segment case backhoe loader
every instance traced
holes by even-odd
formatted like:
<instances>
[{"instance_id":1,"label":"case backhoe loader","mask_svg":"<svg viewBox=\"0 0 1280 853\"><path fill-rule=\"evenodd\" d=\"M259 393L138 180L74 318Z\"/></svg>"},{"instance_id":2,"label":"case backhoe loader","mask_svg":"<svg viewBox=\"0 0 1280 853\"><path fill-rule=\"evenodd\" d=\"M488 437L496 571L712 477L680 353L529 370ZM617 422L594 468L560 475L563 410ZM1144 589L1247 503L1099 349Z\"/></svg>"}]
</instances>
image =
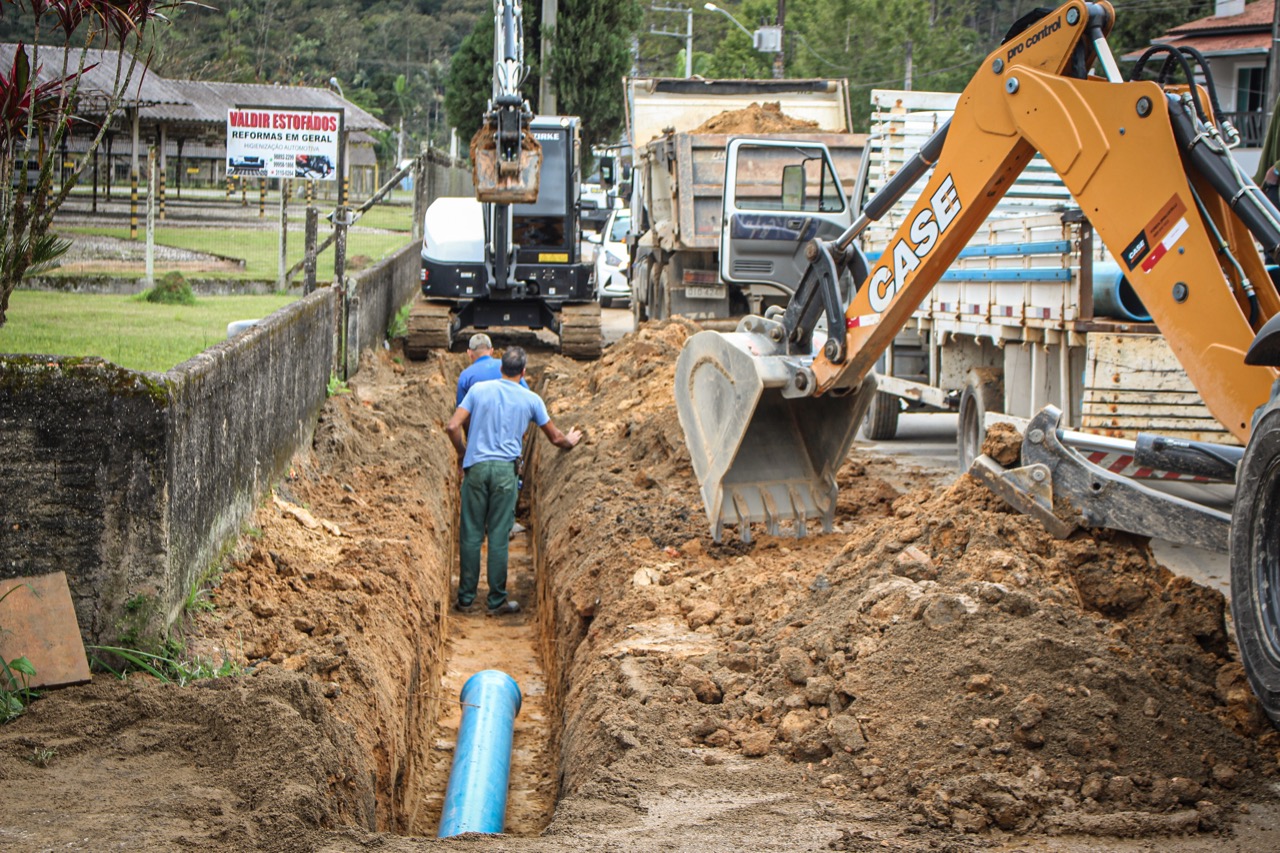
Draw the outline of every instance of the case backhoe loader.
<instances>
[{"instance_id":1,"label":"case backhoe loader","mask_svg":"<svg viewBox=\"0 0 1280 853\"><path fill-rule=\"evenodd\" d=\"M1231 516L1162 494L1094 467L1075 451L1054 410L1041 411L1024 434L1023 467L1010 472L981 457L973 472L1017 506L1036 514L1056 536L1067 536L1078 527L1108 527L1231 548L1233 610L1240 650L1252 685L1271 719L1280 723L1280 391L1280 298L1265 266L1280 259L1280 216L1228 152L1237 134L1217 118L1211 78L1195 86L1195 51L1157 45L1124 81L1106 42L1115 14L1110 3L1073 0L1046 14L1041 10L1017 22L968 83L951 118L834 239L805 239L815 232L805 222L741 216L725 205L725 230L803 247L794 295L785 308L745 318L734 333L702 332L690 338L677 363L675 399L715 538L726 524L737 524L745 539L756 522L775 532L790 521L800 536L811 518L831 530L836 498L835 475L876 390L874 366L906 321L1037 151L1050 163L1114 256L1214 416L1247 447L1240 461L1207 445L1170 448L1171 464L1211 458L1234 470L1238 494ZM924 190L874 263L869 263L854 241L932 168ZM1158 68L1157 80L1139 79L1148 64Z\"/></svg>"}]
</instances>

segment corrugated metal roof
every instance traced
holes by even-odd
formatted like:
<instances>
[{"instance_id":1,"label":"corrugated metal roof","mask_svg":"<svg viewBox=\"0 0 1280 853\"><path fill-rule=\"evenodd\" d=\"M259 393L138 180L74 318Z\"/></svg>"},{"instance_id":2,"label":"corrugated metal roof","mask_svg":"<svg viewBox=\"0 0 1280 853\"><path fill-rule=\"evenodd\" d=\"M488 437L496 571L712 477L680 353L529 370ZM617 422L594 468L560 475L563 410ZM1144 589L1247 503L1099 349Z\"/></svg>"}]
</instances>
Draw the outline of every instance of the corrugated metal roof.
<instances>
[{"instance_id":1,"label":"corrugated metal roof","mask_svg":"<svg viewBox=\"0 0 1280 853\"><path fill-rule=\"evenodd\" d=\"M185 122L225 126L228 110L240 106L271 106L284 108L344 110L344 122L349 131L388 130L388 126L366 111L326 88L261 84L245 84L165 78L139 66L133 74L124 106L140 105L139 117L150 122ZM118 61L126 68L133 58L128 52L111 50L88 50L85 65L94 65L85 74L81 89L82 103L78 110L87 115L94 115L94 100L100 103L112 91ZM38 60L38 78L41 82L60 78L64 54L63 48L41 46ZM0 42L0 67L11 68L18 44ZM77 68L81 53L73 47L68 61ZM32 55L32 47L26 46L28 56Z\"/></svg>"},{"instance_id":2,"label":"corrugated metal roof","mask_svg":"<svg viewBox=\"0 0 1280 853\"><path fill-rule=\"evenodd\" d=\"M1174 27L1167 31L1167 35L1171 35L1210 30L1239 29L1262 29L1269 33L1271 28L1274 11L1274 0L1257 0L1257 2L1247 4L1242 14L1230 16L1209 16Z\"/></svg>"},{"instance_id":3,"label":"corrugated metal roof","mask_svg":"<svg viewBox=\"0 0 1280 853\"><path fill-rule=\"evenodd\" d=\"M241 106L268 106L284 108L344 110L344 121L348 130L387 130L387 125L356 105L342 99L337 93L325 88L263 84L246 84L185 80L168 81L185 97L187 106L175 108L160 106L142 109L141 117L157 121L183 121L226 125L228 110Z\"/></svg>"},{"instance_id":4,"label":"corrugated metal roof","mask_svg":"<svg viewBox=\"0 0 1280 853\"><path fill-rule=\"evenodd\" d=\"M89 49L85 54L86 71L80 89L81 98L87 97L91 110L94 98L100 99L114 92L118 66L121 74L127 73L133 56L121 51ZM178 105L188 103L187 99L173 87L172 81L150 72L139 64L134 70L130 81L126 100L143 104L158 104ZM37 59L37 78L41 83L62 78L64 57L68 63L68 73L74 73L79 66L81 51L73 47L67 57L62 47L40 46ZM18 46L14 43L0 43L0 66L11 69ZM32 46L26 44L25 49L29 58L35 56Z\"/></svg>"}]
</instances>

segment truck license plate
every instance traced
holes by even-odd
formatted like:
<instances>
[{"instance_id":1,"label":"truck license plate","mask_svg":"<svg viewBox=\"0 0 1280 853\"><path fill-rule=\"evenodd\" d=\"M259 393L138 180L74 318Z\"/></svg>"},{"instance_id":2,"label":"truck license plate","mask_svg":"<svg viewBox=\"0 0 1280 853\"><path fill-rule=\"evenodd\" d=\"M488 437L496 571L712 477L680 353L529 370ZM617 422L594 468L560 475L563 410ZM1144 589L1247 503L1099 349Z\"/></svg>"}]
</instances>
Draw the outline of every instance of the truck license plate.
<instances>
[{"instance_id":1,"label":"truck license plate","mask_svg":"<svg viewBox=\"0 0 1280 853\"><path fill-rule=\"evenodd\" d=\"M720 299L724 297L725 293L724 287L720 286L686 286L685 291L686 297L692 299Z\"/></svg>"}]
</instances>

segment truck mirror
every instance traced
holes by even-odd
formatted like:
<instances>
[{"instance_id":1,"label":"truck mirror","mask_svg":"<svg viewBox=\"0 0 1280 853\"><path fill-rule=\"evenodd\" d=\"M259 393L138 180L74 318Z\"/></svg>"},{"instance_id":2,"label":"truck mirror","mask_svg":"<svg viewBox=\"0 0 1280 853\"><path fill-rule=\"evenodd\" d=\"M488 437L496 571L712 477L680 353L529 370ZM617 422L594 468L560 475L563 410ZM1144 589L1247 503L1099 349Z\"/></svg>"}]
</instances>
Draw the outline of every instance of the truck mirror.
<instances>
[{"instance_id":1,"label":"truck mirror","mask_svg":"<svg viewBox=\"0 0 1280 853\"><path fill-rule=\"evenodd\" d=\"M601 183L607 186L613 185L616 180L615 168L616 164L615 158L611 157L600 157L599 166Z\"/></svg>"},{"instance_id":2,"label":"truck mirror","mask_svg":"<svg viewBox=\"0 0 1280 853\"><path fill-rule=\"evenodd\" d=\"M784 166L782 177L782 206L784 210L803 210L805 197L805 174L803 166L798 164Z\"/></svg>"}]
</instances>

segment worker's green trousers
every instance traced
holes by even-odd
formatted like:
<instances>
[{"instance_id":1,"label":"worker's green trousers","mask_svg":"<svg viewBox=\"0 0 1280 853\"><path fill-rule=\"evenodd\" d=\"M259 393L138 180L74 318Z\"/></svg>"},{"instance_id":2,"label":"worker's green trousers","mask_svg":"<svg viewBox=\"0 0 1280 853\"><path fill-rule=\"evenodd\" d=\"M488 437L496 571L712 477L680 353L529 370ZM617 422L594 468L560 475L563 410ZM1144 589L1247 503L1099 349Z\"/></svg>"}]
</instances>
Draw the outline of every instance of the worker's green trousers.
<instances>
[{"instance_id":1,"label":"worker's green trousers","mask_svg":"<svg viewBox=\"0 0 1280 853\"><path fill-rule=\"evenodd\" d=\"M458 603L468 607L477 595L481 546L488 533L487 572L488 593L486 603L491 610L501 606L507 601L508 541L514 522L518 495L517 478L514 463L510 461L487 461L474 464L466 470L461 491L460 568Z\"/></svg>"}]
</instances>

